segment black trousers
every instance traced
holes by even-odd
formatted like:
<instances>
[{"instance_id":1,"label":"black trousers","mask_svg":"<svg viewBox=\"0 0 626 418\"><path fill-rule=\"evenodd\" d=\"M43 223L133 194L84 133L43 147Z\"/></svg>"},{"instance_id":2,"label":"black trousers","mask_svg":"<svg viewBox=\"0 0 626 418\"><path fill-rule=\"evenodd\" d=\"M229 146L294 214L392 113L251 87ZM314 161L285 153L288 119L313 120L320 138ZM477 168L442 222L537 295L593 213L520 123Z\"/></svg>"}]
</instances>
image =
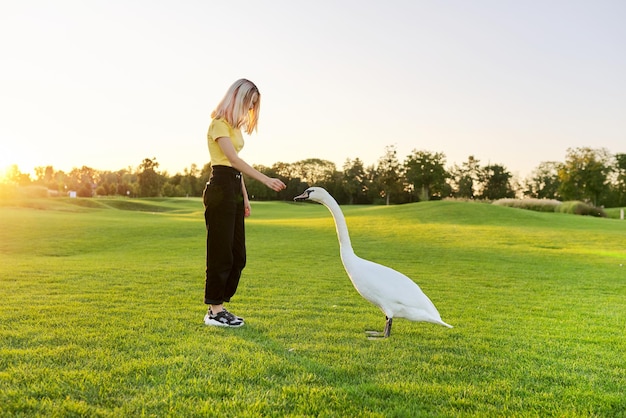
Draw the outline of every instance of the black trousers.
<instances>
[{"instance_id":1,"label":"black trousers","mask_svg":"<svg viewBox=\"0 0 626 418\"><path fill-rule=\"evenodd\" d=\"M205 189L203 195L205 210L205 221L207 230L206 253L206 275L204 303L215 305L230 301L237 289L242 271L246 264L245 232L244 223L244 209L241 180L241 175L235 168L224 166L214 166L210 180Z\"/></svg>"}]
</instances>

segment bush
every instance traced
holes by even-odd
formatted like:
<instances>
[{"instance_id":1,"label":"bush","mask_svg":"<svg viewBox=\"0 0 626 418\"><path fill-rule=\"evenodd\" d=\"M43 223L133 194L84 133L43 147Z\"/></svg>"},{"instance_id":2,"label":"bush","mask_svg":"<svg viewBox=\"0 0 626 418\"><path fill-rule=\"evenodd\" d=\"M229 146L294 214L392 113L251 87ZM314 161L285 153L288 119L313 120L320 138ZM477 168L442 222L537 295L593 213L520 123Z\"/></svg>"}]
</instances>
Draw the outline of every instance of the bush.
<instances>
[{"instance_id":1,"label":"bush","mask_svg":"<svg viewBox=\"0 0 626 418\"><path fill-rule=\"evenodd\" d=\"M601 217L607 217L607 215L603 209L589 205L580 201L572 201L562 202L551 199L537 199L530 198L526 199L500 199L492 203L495 205L504 206L543 212L550 212L563 213Z\"/></svg>"},{"instance_id":2,"label":"bush","mask_svg":"<svg viewBox=\"0 0 626 418\"><path fill-rule=\"evenodd\" d=\"M17 186L13 184L1 183L0 184L0 200L6 200L14 198L18 195L18 190Z\"/></svg>"},{"instance_id":3,"label":"bush","mask_svg":"<svg viewBox=\"0 0 626 418\"><path fill-rule=\"evenodd\" d=\"M28 186L20 187L20 192L24 197L31 198L42 198L49 197L49 192L47 188L43 186L32 185Z\"/></svg>"},{"instance_id":4,"label":"bush","mask_svg":"<svg viewBox=\"0 0 626 418\"><path fill-rule=\"evenodd\" d=\"M542 212L556 212L562 204L561 202L553 199L537 199L533 198L521 199L500 199L493 202L494 205L504 206L517 208L537 211Z\"/></svg>"},{"instance_id":5,"label":"bush","mask_svg":"<svg viewBox=\"0 0 626 418\"><path fill-rule=\"evenodd\" d=\"M19 186L12 184L0 184L0 199L6 200L10 200L28 198L44 198L49 196L49 192L47 188L43 186L35 185L23 186Z\"/></svg>"},{"instance_id":6,"label":"bush","mask_svg":"<svg viewBox=\"0 0 626 418\"><path fill-rule=\"evenodd\" d=\"M596 207L592 206L580 201L568 201L563 203L557 208L556 212L590 216L603 217L607 217L605 211L601 208Z\"/></svg>"},{"instance_id":7,"label":"bush","mask_svg":"<svg viewBox=\"0 0 626 418\"><path fill-rule=\"evenodd\" d=\"M626 213L626 207L617 207L615 208L609 208L605 209L605 212L608 218L616 219L620 219L622 214L621 215L621 211L625 211Z\"/></svg>"}]
</instances>

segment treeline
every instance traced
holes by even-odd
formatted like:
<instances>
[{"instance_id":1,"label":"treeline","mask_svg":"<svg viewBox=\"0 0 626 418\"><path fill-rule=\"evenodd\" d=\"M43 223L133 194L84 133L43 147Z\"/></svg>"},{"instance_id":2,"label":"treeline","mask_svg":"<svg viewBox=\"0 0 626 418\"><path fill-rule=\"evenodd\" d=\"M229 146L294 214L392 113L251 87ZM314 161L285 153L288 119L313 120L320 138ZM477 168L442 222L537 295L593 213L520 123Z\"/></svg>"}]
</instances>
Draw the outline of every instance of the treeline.
<instances>
[{"instance_id":1,"label":"treeline","mask_svg":"<svg viewBox=\"0 0 626 418\"><path fill-rule=\"evenodd\" d=\"M248 194L253 200L290 200L305 188L314 185L324 187L342 204L395 204L451 197L466 199L494 200L503 198L528 197L543 199L572 200L584 201L595 206L614 207L626 206L626 154L611 154L607 149L580 148L568 149L564 162L541 162L526 179L516 179L505 166L498 164L481 165L480 161L470 155L465 162L447 167L444 153L416 150L401 161L394 146L388 146L376 164L366 166L359 158L347 160L340 171L333 162L319 159L309 159L292 163L276 163L270 167L258 165L254 167L269 176L281 178L288 188L277 194L251 178L246 179ZM39 185L53 195L66 195L72 191L79 197L107 196L152 197L179 197L200 196L212 172L209 163L201 168L193 164L182 172L172 175L160 170L156 158L146 158L136 169L130 168L114 171L100 171L89 167L75 168L69 172L57 171L51 166L35 168L35 180L14 166L7 173L5 181L15 185Z\"/></svg>"}]
</instances>

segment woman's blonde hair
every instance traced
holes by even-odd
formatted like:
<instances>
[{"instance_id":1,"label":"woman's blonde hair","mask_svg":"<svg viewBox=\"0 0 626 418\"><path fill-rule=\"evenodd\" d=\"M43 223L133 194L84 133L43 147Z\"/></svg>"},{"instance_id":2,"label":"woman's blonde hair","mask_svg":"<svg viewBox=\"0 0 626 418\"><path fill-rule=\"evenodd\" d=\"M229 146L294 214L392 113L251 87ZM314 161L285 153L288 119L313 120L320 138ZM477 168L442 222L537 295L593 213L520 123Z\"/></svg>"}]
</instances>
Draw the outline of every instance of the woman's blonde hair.
<instances>
[{"instance_id":1,"label":"woman's blonde hair","mask_svg":"<svg viewBox=\"0 0 626 418\"><path fill-rule=\"evenodd\" d=\"M250 134L257 129L260 107L260 93L255 84L246 79L240 79L231 85L224 97L213 112L211 114L211 118L223 118L232 126L236 128L244 128L245 133Z\"/></svg>"}]
</instances>

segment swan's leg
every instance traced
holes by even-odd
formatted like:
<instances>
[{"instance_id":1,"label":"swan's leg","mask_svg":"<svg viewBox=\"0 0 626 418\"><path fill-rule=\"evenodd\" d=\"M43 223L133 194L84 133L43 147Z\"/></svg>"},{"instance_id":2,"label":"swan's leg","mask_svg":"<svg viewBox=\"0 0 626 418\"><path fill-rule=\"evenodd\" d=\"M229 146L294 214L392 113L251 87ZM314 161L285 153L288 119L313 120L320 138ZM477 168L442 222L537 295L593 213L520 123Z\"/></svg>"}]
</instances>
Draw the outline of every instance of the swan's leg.
<instances>
[{"instance_id":1,"label":"swan's leg","mask_svg":"<svg viewBox=\"0 0 626 418\"><path fill-rule=\"evenodd\" d=\"M391 333L392 323L393 318L389 317L386 317L386 323L384 333L384 337L389 337Z\"/></svg>"}]
</instances>

